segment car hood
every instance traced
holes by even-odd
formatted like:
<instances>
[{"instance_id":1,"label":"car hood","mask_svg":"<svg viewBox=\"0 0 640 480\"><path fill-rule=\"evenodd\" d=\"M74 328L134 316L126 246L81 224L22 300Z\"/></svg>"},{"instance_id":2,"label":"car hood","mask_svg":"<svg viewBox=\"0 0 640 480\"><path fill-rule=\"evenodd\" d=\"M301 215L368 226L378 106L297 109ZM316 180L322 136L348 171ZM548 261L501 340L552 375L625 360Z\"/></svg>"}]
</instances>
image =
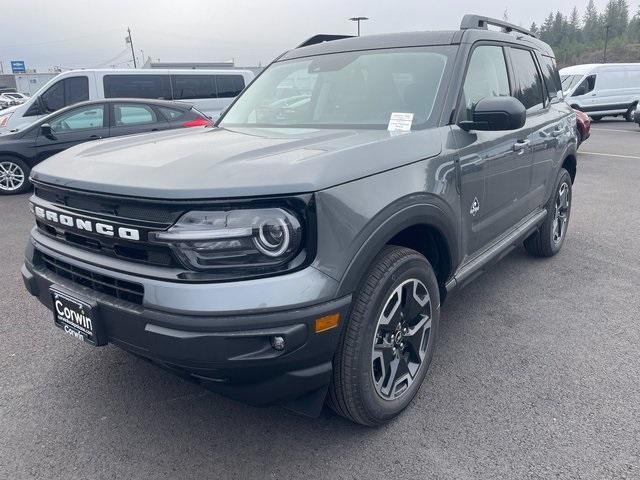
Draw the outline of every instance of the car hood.
<instances>
[{"instance_id":1,"label":"car hood","mask_svg":"<svg viewBox=\"0 0 640 480\"><path fill-rule=\"evenodd\" d=\"M194 128L125 137L86 143L69 149L52 157L34 168L31 175L34 180L64 187L114 194L152 198L208 199L312 192L400 166L415 161L437 155L442 150L436 130L425 130L396 134L383 130L349 130L265 128Z\"/></svg>"}]
</instances>

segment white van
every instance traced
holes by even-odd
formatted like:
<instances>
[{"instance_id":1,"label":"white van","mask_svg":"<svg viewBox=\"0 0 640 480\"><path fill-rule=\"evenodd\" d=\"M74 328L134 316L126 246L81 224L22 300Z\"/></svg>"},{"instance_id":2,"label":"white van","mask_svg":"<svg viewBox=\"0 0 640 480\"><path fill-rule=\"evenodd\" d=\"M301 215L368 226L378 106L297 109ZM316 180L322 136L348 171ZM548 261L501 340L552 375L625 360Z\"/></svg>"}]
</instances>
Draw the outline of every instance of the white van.
<instances>
[{"instance_id":1,"label":"white van","mask_svg":"<svg viewBox=\"0 0 640 480\"><path fill-rule=\"evenodd\" d=\"M593 120L598 121L604 116L617 116L621 115L630 122L633 112L640 99L640 63L612 63L610 64L590 64L567 67L560 70L563 91L567 102L574 108L589 114Z\"/></svg>"},{"instance_id":2,"label":"white van","mask_svg":"<svg viewBox=\"0 0 640 480\"><path fill-rule=\"evenodd\" d=\"M29 124L43 116L67 106L81 101L108 98L143 98L185 101L212 118L217 119L224 110L255 76L250 70L171 70L149 69L136 70L126 69L103 69L99 70L75 70L62 73L53 78L21 105L5 109L0 112L0 132Z\"/></svg>"}]
</instances>

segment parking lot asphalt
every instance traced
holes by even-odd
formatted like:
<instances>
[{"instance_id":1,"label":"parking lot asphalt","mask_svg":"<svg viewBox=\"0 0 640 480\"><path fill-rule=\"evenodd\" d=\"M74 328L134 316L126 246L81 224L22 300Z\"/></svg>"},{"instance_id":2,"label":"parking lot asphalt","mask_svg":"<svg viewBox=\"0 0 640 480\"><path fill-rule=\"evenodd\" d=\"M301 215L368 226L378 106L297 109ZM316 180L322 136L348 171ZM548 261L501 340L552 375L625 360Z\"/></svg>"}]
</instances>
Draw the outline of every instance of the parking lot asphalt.
<instances>
[{"instance_id":1,"label":"parking lot asphalt","mask_svg":"<svg viewBox=\"0 0 640 480\"><path fill-rule=\"evenodd\" d=\"M580 149L569 234L560 254L551 259L534 259L518 249L468 287L451 296L443 306L438 347L425 383L413 404L397 420L377 429L358 427L325 410L319 419L304 418L277 407L255 409L210 393L114 347L91 348L54 328L51 314L24 290L19 273L24 245L33 222L26 205L27 196L0 198L0 422L0 478L129 479L318 478L355 479L400 478L441 479L550 478L583 479L640 478L640 145L639 125L616 121L604 121L593 126L591 138Z\"/></svg>"}]
</instances>

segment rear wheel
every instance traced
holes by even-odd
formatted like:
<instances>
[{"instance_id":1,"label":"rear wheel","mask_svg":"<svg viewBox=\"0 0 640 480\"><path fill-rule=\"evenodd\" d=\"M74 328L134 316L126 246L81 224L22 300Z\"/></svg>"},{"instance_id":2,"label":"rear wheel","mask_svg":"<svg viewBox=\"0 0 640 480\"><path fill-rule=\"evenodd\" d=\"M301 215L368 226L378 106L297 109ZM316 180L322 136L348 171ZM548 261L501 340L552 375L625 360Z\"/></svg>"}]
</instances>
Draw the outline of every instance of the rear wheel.
<instances>
[{"instance_id":1,"label":"rear wheel","mask_svg":"<svg viewBox=\"0 0 640 480\"><path fill-rule=\"evenodd\" d=\"M632 122L634 119L634 113L637 105L635 104L631 106L624 115L625 120L628 122Z\"/></svg>"},{"instance_id":2,"label":"rear wheel","mask_svg":"<svg viewBox=\"0 0 640 480\"><path fill-rule=\"evenodd\" d=\"M591 116L591 120L596 123L601 121L602 117L603 116Z\"/></svg>"},{"instance_id":3,"label":"rear wheel","mask_svg":"<svg viewBox=\"0 0 640 480\"><path fill-rule=\"evenodd\" d=\"M329 391L328 404L337 413L359 424L370 426L381 424L399 414L412 400L418 392L426 374L434 351L439 315L439 292L436 277L427 259L416 251L401 247L389 246L380 253L368 271L355 295L352 310L334 359L334 372Z\"/></svg>"},{"instance_id":4,"label":"rear wheel","mask_svg":"<svg viewBox=\"0 0 640 480\"><path fill-rule=\"evenodd\" d=\"M571 204L572 184L570 175L567 170L561 169L556 185L555 193L549 201L547 205L547 215L544 222L538 230L524 241L524 245L527 251L534 256L545 257L550 257L559 252L566 237L566 233L569 223L571 208Z\"/></svg>"},{"instance_id":5,"label":"rear wheel","mask_svg":"<svg viewBox=\"0 0 640 480\"><path fill-rule=\"evenodd\" d=\"M19 159L10 157L0 157L0 194L4 195L24 193L31 187L28 177L30 172L30 169L26 163Z\"/></svg>"}]
</instances>

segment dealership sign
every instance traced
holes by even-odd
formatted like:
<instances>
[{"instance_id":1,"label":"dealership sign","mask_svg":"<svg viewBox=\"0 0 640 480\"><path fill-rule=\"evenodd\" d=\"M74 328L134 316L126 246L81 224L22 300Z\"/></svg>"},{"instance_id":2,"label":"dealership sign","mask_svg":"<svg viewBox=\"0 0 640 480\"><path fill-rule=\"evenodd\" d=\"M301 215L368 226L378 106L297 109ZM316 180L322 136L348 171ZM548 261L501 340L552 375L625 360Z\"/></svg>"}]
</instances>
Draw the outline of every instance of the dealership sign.
<instances>
[{"instance_id":1,"label":"dealership sign","mask_svg":"<svg viewBox=\"0 0 640 480\"><path fill-rule=\"evenodd\" d=\"M21 73L26 73L26 69L25 62L23 61L13 61L12 59L11 64L12 73L16 74Z\"/></svg>"}]
</instances>

